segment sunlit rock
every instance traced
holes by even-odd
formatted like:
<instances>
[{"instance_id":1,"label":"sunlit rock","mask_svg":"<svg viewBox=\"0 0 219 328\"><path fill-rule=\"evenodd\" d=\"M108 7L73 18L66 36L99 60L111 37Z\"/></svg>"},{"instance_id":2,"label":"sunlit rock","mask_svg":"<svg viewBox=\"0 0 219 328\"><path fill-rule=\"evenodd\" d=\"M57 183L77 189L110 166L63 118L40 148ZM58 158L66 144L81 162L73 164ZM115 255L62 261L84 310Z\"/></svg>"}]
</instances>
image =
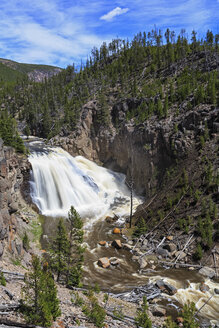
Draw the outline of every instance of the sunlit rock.
<instances>
[{"instance_id":1,"label":"sunlit rock","mask_svg":"<svg viewBox=\"0 0 219 328\"><path fill-rule=\"evenodd\" d=\"M107 242L105 241L100 241L99 244L101 246L106 246L107 244Z\"/></svg>"},{"instance_id":2,"label":"sunlit rock","mask_svg":"<svg viewBox=\"0 0 219 328\"><path fill-rule=\"evenodd\" d=\"M107 268L111 265L110 264L109 258L105 257L101 258L100 258L97 263L98 265L99 266L103 268Z\"/></svg>"},{"instance_id":3,"label":"sunlit rock","mask_svg":"<svg viewBox=\"0 0 219 328\"><path fill-rule=\"evenodd\" d=\"M113 230L113 234L120 234L121 233L121 229L119 228L114 228Z\"/></svg>"},{"instance_id":4,"label":"sunlit rock","mask_svg":"<svg viewBox=\"0 0 219 328\"><path fill-rule=\"evenodd\" d=\"M117 249L121 249L122 248L122 244L120 240L114 240L111 245Z\"/></svg>"}]
</instances>

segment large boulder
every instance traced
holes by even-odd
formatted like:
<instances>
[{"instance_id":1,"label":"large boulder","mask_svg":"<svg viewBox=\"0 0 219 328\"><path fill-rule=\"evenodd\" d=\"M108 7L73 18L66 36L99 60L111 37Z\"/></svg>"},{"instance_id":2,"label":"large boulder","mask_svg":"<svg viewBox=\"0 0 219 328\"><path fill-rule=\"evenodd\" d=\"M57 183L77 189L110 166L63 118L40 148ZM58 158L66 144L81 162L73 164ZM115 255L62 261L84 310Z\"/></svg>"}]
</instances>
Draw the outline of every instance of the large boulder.
<instances>
[{"instance_id":1,"label":"large boulder","mask_svg":"<svg viewBox=\"0 0 219 328\"><path fill-rule=\"evenodd\" d=\"M110 262L109 258L105 257L101 258L100 258L97 263L98 265L99 266L103 268L106 268L110 267Z\"/></svg>"},{"instance_id":2,"label":"large boulder","mask_svg":"<svg viewBox=\"0 0 219 328\"><path fill-rule=\"evenodd\" d=\"M138 261L140 266L140 269L144 269L148 264L147 259L144 257L140 257Z\"/></svg>"},{"instance_id":3,"label":"large boulder","mask_svg":"<svg viewBox=\"0 0 219 328\"><path fill-rule=\"evenodd\" d=\"M187 254L185 252L181 251L177 251L175 254L175 257L179 259L177 260L180 260L186 257Z\"/></svg>"},{"instance_id":4,"label":"large boulder","mask_svg":"<svg viewBox=\"0 0 219 328\"><path fill-rule=\"evenodd\" d=\"M122 244L120 240L114 240L111 245L117 249L121 249L122 248Z\"/></svg>"},{"instance_id":5,"label":"large boulder","mask_svg":"<svg viewBox=\"0 0 219 328\"><path fill-rule=\"evenodd\" d=\"M121 229L119 228L114 228L113 230L113 234L121 234Z\"/></svg>"},{"instance_id":6,"label":"large boulder","mask_svg":"<svg viewBox=\"0 0 219 328\"><path fill-rule=\"evenodd\" d=\"M99 244L101 246L106 246L107 244L107 242L105 241L100 241Z\"/></svg>"},{"instance_id":7,"label":"large boulder","mask_svg":"<svg viewBox=\"0 0 219 328\"><path fill-rule=\"evenodd\" d=\"M177 291L177 289L175 287L161 279L156 281L156 286L162 291L170 295L174 295Z\"/></svg>"},{"instance_id":8,"label":"large boulder","mask_svg":"<svg viewBox=\"0 0 219 328\"><path fill-rule=\"evenodd\" d=\"M215 271L212 269L208 267L204 267L200 269L199 272L200 274L204 276L209 278L213 278L215 275Z\"/></svg>"},{"instance_id":9,"label":"large boulder","mask_svg":"<svg viewBox=\"0 0 219 328\"><path fill-rule=\"evenodd\" d=\"M157 254L164 258L170 257L170 253L165 249L160 247L157 249Z\"/></svg>"},{"instance_id":10,"label":"large boulder","mask_svg":"<svg viewBox=\"0 0 219 328\"><path fill-rule=\"evenodd\" d=\"M162 307L155 306L151 309L153 310L151 311L153 315L158 317L162 317L166 316L166 309L162 308Z\"/></svg>"},{"instance_id":11,"label":"large boulder","mask_svg":"<svg viewBox=\"0 0 219 328\"><path fill-rule=\"evenodd\" d=\"M170 243L165 245L164 244L163 248L170 252L171 253L172 253L177 250L177 246L173 243Z\"/></svg>"}]
</instances>

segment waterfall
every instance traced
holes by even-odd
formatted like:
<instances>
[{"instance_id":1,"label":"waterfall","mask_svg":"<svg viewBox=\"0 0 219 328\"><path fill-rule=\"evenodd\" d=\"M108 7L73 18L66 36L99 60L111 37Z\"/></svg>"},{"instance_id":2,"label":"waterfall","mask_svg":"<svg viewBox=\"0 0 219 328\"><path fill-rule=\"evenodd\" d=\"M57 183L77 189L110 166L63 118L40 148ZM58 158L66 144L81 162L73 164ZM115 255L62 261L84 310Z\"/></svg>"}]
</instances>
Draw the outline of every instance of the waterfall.
<instances>
[{"instance_id":1,"label":"waterfall","mask_svg":"<svg viewBox=\"0 0 219 328\"><path fill-rule=\"evenodd\" d=\"M125 176L112 171L97 165L81 156L74 157L70 156L67 152L60 148L47 148L41 151L32 151L29 157L32 167L31 196L33 201L38 207L42 214L48 216L66 216L72 204L83 218L98 219L106 214L110 216L116 208L116 214L123 215L127 214L129 210L130 198L130 193L125 184Z\"/></svg>"}]
</instances>

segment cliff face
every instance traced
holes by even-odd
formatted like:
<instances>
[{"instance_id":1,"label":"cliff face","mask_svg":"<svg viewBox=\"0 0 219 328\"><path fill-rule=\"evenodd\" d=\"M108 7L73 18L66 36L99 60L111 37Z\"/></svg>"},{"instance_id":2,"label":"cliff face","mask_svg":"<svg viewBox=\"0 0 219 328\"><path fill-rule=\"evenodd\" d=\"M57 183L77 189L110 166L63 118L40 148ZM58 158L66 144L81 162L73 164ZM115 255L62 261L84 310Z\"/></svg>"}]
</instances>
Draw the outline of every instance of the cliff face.
<instances>
[{"instance_id":1,"label":"cliff face","mask_svg":"<svg viewBox=\"0 0 219 328\"><path fill-rule=\"evenodd\" d=\"M135 125L131 120L129 124L122 122L127 108L135 106L135 99L131 99L114 105L111 109L111 124L109 128L104 128L98 125L97 115L99 110L95 101L91 101L84 106L80 123L76 131L66 136L63 134L51 140L51 144L58 144L74 156L78 155L82 155L91 160L103 163L106 167L126 173L128 182L133 178L134 188L137 193L148 196L149 197L160 184L165 170L176 161L187 157L196 139L203 131L205 127L205 122L212 132L217 130L218 111L214 107L208 106L200 106L193 111L188 111L177 116L171 115L165 120L162 120L162 125L154 116L144 124ZM118 128L114 122L117 122Z\"/></svg>"},{"instance_id":2,"label":"cliff face","mask_svg":"<svg viewBox=\"0 0 219 328\"><path fill-rule=\"evenodd\" d=\"M23 175L29 171L29 165L27 161L23 158L18 156L15 152L13 148L4 146L1 138L0 140L0 258L3 254L4 250L9 250L13 255L13 253L21 255L22 244L21 241L17 235L18 220L18 211L19 205L21 201L21 197L20 190L23 183Z\"/></svg>"}]
</instances>

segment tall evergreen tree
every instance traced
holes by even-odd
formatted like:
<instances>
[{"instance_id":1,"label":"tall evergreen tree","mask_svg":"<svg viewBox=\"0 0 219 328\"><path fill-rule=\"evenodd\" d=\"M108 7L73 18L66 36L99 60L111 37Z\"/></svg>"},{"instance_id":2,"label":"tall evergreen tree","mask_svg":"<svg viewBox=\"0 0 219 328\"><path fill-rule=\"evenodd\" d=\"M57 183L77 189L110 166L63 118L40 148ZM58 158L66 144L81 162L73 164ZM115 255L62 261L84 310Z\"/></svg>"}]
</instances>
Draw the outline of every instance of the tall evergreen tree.
<instances>
[{"instance_id":1,"label":"tall evergreen tree","mask_svg":"<svg viewBox=\"0 0 219 328\"><path fill-rule=\"evenodd\" d=\"M57 275L57 282L60 280L61 276L65 276L66 272L70 246L66 230L63 219L61 218L58 223L57 228L56 235L53 241L50 245L51 263L52 267L54 271Z\"/></svg>"},{"instance_id":2,"label":"tall evergreen tree","mask_svg":"<svg viewBox=\"0 0 219 328\"><path fill-rule=\"evenodd\" d=\"M23 291L23 306L22 306L24 314L28 322L37 325L41 325L47 327L51 326L53 320L55 320L61 313L59 306L59 302L57 296L57 290L52 276L49 272L45 272L42 268L40 260L37 256L33 256L32 261L32 271L25 275Z\"/></svg>"},{"instance_id":3,"label":"tall evergreen tree","mask_svg":"<svg viewBox=\"0 0 219 328\"><path fill-rule=\"evenodd\" d=\"M72 205L68 214L69 230L70 230L69 235L69 241L70 245L69 250L68 260L67 264L66 283L69 286L79 286L81 281L82 273L83 255L85 248L81 245L83 242L83 224L82 220L80 216L73 206Z\"/></svg>"}]
</instances>

